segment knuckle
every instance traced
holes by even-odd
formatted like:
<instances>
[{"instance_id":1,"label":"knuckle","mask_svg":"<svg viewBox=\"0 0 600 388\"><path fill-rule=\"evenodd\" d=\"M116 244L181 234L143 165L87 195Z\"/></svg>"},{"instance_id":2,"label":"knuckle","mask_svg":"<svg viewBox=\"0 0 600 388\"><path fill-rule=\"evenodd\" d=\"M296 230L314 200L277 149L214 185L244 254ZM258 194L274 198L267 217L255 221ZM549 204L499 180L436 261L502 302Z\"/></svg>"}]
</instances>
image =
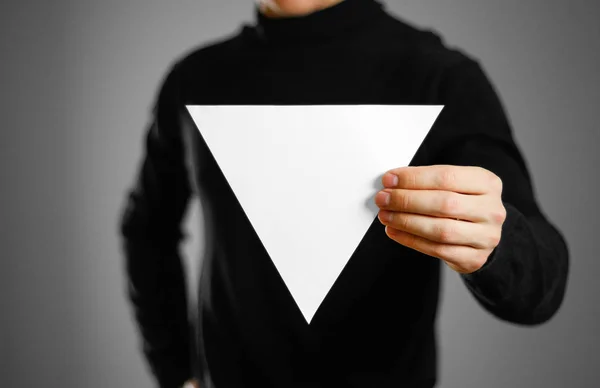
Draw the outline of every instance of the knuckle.
<instances>
[{"instance_id":1,"label":"knuckle","mask_svg":"<svg viewBox=\"0 0 600 388\"><path fill-rule=\"evenodd\" d=\"M407 230L410 228L411 224L410 217L406 215L398 215L396 219L396 223L400 229L401 228L403 230Z\"/></svg>"},{"instance_id":2,"label":"knuckle","mask_svg":"<svg viewBox=\"0 0 600 388\"><path fill-rule=\"evenodd\" d=\"M453 193L447 193L443 195L441 203L441 211L444 215L448 215L453 216L458 213L460 206L460 202L458 196Z\"/></svg>"},{"instance_id":3,"label":"knuckle","mask_svg":"<svg viewBox=\"0 0 600 388\"><path fill-rule=\"evenodd\" d=\"M477 169L480 175L487 175L489 177L491 173L491 171L481 166L472 166L476 169Z\"/></svg>"},{"instance_id":4,"label":"knuckle","mask_svg":"<svg viewBox=\"0 0 600 388\"><path fill-rule=\"evenodd\" d=\"M496 191L497 192L502 193L503 189L503 183L502 179L498 176L492 173L491 181L492 185Z\"/></svg>"},{"instance_id":5,"label":"knuckle","mask_svg":"<svg viewBox=\"0 0 600 388\"><path fill-rule=\"evenodd\" d=\"M456 180L456 175L454 169L448 167L441 169L439 176L439 185L443 188L450 188L454 187Z\"/></svg>"},{"instance_id":6,"label":"knuckle","mask_svg":"<svg viewBox=\"0 0 600 388\"><path fill-rule=\"evenodd\" d=\"M416 236L411 234L408 234L404 237L406 245L410 246L411 247L416 247L417 245L417 238Z\"/></svg>"},{"instance_id":7,"label":"knuckle","mask_svg":"<svg viewBox=\"0 0 600 388\"><path fill-rule=\"evenodd\" d=\"M449 256L449 248L447 245L441 244L435 244L432 248L432 252L434 256L442 258L445 258Z\"/></svg>"},{"instance_id":8,"label":"knuckle","mask_svg":"<svg viewBox=\"0 0 600 388\"><path fill-rule=\"evenodd\" d=\"M452 242L456 234L456 232L452 226L444 224L440 224L435 226L434 225L435 235L439 241L443 243L447 243Z\"/></svg>"},{"instance_id":9,"label":"knuckle","mask_svg":"<svg viewBox=\"0 0 600 388\"><path fill-rule=\"evenodd\" d=\"M475 257L474 263L475 267L474 270L476 270L482 267L486 262L488 258L488 254L484 254L486 253L484 252Z\"/></svg>"},{"instance_id":10,"label":"knuckle","mask_svg":"<svg viewBox=\"0 0 600 388\"><path fill-rule=\"evenodd\" d=\"M488 241L490 245L488 246L492 247L496 247L500 242L500 234L498 233L494 233L489 237Z\"/></svg>"},{"instance_id":11,"label":"knuckle","mask_svg":"<svg viewBox=\"0 0 600 388\"><path fill-rule=\"evenodd\" d=\"M498 210L493 211L491 215L492 220L496 223L501 224L505 221L507 216L507 212L504 206L501 205Z\"/></svg>"},{"instance_id":12,"label":"knuckle","mask_svg":"<svg viewBox=\"0 0 600 388\"><path fill-rule=\"evenodd\" d=\"M476 271L482 267L485 264L486 258L485 256L479 253L475 255L471 258L472 259L466 261L462 266L467 273L471 273Z\"/></svg>"},{"instance_id":13,"label":"knuckle","mask_svg":"<svg viewBox=\"0 0 600 388\"><path fill-rule=\"evenodd\" d=\"M409 210L412 203L412 201L408 192L406 191L398 191L397 193L396 200L394 201L396 206L400 207L400 210Z\"/></svg>"},{"instance_id":14,"label":"knuckle","mask_svg":"<svg viewBox=\"0 0 600 388\"><path fill-rule=\"evenodd\" d=\"M397 174L398 178L398 186L401 187L408 187L406 188L414 187L416 180L416 179L415 175L407 171L401 171L401 172Z\"/></svg>"},{"instance_id":15,"label":"knuckle","mask_svg":"<svg viewBox=\"0 0 600 388\"><path fill-rule=\"evenodd\" d=\"M465 269L466 269L468 273L474 272L480 268L484 264L482 264L480 259L478 258L477 258L467 262L469 263L465 265Z\"/></svg>"}]
</instances>

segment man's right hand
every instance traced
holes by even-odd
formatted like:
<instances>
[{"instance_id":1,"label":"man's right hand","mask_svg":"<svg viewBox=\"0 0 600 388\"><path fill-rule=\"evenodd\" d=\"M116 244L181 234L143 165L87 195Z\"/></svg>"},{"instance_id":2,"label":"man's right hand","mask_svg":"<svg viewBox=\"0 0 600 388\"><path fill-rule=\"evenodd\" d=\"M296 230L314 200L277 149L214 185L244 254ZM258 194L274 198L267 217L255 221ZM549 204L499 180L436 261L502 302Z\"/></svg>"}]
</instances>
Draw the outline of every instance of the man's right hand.
<instances>
[{"instance_id":1,"label":"man's right hand","mask_svg":"<svg viewBox=\"0 0 600 388\"><path fill-rule=\"evenodd\" d=\"M197 380L193 379L186 381L182 388L200 388L199 382Z\"/></svg>"}]
</instances>

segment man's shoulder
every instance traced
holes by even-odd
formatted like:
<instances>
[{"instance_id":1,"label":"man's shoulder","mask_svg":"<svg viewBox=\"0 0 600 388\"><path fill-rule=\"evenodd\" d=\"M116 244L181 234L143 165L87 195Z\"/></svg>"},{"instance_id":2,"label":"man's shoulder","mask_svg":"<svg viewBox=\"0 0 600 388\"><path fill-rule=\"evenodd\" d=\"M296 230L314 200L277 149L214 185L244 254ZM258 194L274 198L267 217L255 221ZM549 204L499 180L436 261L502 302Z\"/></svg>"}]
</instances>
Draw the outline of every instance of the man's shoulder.
<instances>
[{"instance_id":1,"label":"man's shoulder","mask_svg":"<svg viewBox=\"0 0 600 388\"><path fill-rule=\"evenodd\" d=\"M449 45L443 37L443 34L438 31L429 28L419 27L414 24L395 16L390 18L387 27L389 32L388 37L390 46L396 50L401 51L417 66L425 66L426 68L447 69L459 66L470 66L477 62L476 58L459 47Z\"/></svg>"},{"instance_id":2,"label":"man's shoulder","mask_svg":"<svg viewBox=\"0 0 600 388\"><path fill-rule=\"evenodd\" d=\"M219 67L234 60L236 55L240 54L240 48L242 48L245 29L241 29L230 33L221 37L212 39L196 46L183 53L175 59L173 67L180 71L184 71L191 68L196 70L203 69L208 69L215 66Z\"/></svg>"},{"instance_id":3,"label":"man's shoulder","mask_svg":"<svg viewBox=\"0 0 600 388\"><path fill-rule=\"evenodd\" d=\"M175 94L180 98L184 95L186 90L200 90L199 85L203 85L207 81L224 74L233 66L239 65L242 61L240 57L245 51L247 28L245 27L219 37L207 40L183 52L178 56L171 60L160 82L159 95L170 95L172 99Z\"/></svg>"}]
</instances>

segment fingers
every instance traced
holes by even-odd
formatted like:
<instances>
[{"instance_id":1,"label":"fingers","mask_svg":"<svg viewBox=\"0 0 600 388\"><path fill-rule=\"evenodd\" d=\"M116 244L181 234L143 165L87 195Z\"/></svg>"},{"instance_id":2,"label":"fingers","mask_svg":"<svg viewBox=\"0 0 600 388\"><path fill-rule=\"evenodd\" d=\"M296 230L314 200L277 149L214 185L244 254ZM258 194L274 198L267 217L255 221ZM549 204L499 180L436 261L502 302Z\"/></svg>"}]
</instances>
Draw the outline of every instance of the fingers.
<instances>
[{"instance_id":1,"label":"fingers","mask_svg":"<svg viewBox=\"0 0 600 388\"><path fill-rule=\"evenodd\" d=\"M408 213L381 211L378 216L379 220L385 225L391 228L417 236L424 238L432 242L443 244L460 245L469 246L478 249L486 249L497 245L499 241L494 228L484 224L460 221L454 219L433 217Z\"/></svg>"},{"instance_id":2,"label":"fingers","mask_svg":"<svg viewBox=\"0 0 600 388\"><path fill-rule=\"evenodd\" d=\"M497 192L502 190L502 180L490 171L480 167L472 166L433 165L431 166L416 166L404 167L388 171L381 180L385 187L392 188L419 190L439 190L452 191L465 194L485 194L491 192Z\"/></svg>"},{"instance_id":3,"label":"fingers","mask_svg":"<svg viewBox=\"0 0 600 388\"><path fill-rule=\"evenodd\" d=\"M375 202L381 210L378 216L380 221L386 226L386 235L399 243L425 254L441 259L455 271L463 273L473 272L482 266L499 242L502 224L507 214L502 201L502 180L489 170L474 166L433 165L429 166L405 167L388 171L381 180L385 188L375 196Z\"/></svg>"},{"instance_id":4,"label":"fingers","mask_svg":"<svg viewBox=\"0 0 600 388\"><path fill-rule=\"evenodd\" d=\"M469 246L438 243L406 232L394 229L390 227L386 227L386 234L392 239L403 245L430 256L441 259L454 270L461 273L468 273L473 272L482 267L492 250L480 250Z\"/></svg>"},{"instance_id":5,"label":"fingers","mask_svg":"<svg viewBox=\"0 0 600 388\"><path fill-rule=\"evenodd\" d=\"M186 381L182 388L200 388L199 382L197 380L193 379L194 380L190 380Z\"/></svg>"},{"instance_id":6,"label":"fingers","mask_svg":"<svg viewBox=\"0 0 600 388\"><path fill-rule=\"evenodd\" d=\"M488 212L484 210L491 208L493 198L483 195L478 196L461 194L456 192L435 190L384 189L375 195L375 202L380 209L397 212L417 214L439 217L465 220L473 222L484 222L488 221Z\"/></svg>"}]
</instances>

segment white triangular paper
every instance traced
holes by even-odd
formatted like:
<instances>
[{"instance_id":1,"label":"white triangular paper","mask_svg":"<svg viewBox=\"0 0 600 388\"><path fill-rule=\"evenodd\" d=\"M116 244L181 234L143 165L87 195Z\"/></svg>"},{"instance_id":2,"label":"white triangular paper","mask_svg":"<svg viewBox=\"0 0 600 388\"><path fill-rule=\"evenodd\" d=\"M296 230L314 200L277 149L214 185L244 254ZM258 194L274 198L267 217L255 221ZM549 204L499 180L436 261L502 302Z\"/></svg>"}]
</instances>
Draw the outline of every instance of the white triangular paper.
<instances>
[{"instance_id":1,"label":"white triangular paper","mask_svg":"<svg viewBox=\"0 0 600 388\"><path fill-rule=\"evenodd\" d=\"M380 178L387 170L408 165L444 106L356 105L259 106L216 106L194 105L187 107L195 123L250 221L305 318L309 322L376 217L378 210L372 199L381 186Z\"/></svg>"}]
</instances>

